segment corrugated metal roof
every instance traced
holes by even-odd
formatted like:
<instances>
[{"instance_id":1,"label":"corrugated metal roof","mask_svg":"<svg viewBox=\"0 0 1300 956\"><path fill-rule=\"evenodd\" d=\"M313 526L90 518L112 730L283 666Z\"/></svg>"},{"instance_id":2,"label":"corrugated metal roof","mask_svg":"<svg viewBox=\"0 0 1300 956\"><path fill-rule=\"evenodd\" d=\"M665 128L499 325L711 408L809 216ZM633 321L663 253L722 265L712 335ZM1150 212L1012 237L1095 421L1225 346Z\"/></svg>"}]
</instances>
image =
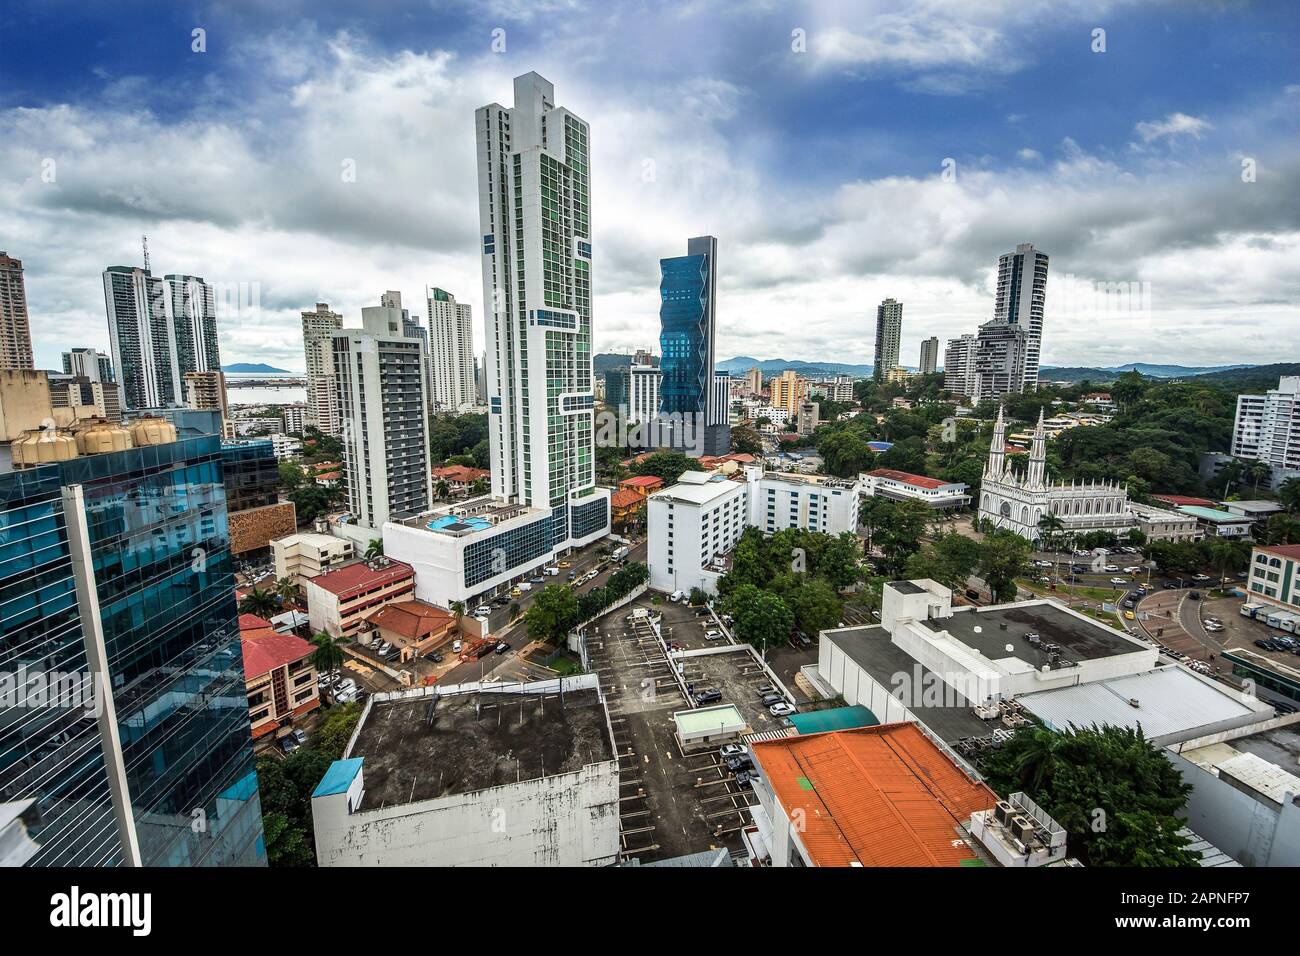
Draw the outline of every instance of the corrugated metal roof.
<instances>
[{"instance_id":1,"label":"corrugated metal roof","mask_svg":"<svg viewBox=\"0 0 1300 956\"><path fill-rule=\"evenodd\" d=\"M1018 699L1026 708L1053 728L1063 730L1070 726L1110 725L1134 728L1140 724L1147 738L1162 738L1191 732L1207 725L1236 720L1244 724L1265 717L1234 697L1181 667L1171 666L1135 675L1025 695ZM1131 698L1138 702L1137 707L1130 704Z\"/></svg>"},{"instance_id":2,"label":"corrugated metal roof","mask_svg":"<svg viewBox=\"0 0 1300 956\"><path fill-rule=\"evenodd\" d=\"M877 725L881 723L867 707L855 705L794 714L788 718L800 734L828 732Z\"/></svg>"},{"instance_id":3,"label":"corrugated metal roof","mask_svg":"<svg viewBox=\"0 0 1300 956\"><path fill-rule=\"evenodd\" d=\"M797 822L799 839L816 866L958 866L976 856L956 830L975 810L991 808L997 798L988 787L971 779L912 722L758 742L750 749L792 823Z\"/></svg>"}]
</instances>

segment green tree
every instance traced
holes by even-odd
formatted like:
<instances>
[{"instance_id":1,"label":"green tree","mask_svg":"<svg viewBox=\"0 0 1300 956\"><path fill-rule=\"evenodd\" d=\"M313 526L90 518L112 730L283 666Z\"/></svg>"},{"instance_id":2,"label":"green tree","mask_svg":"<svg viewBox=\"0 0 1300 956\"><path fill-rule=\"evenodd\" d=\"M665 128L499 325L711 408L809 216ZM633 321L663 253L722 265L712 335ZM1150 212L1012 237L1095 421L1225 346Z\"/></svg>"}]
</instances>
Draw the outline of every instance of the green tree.
<instances>
[{"instance_id":1,"label":"green tree","mask_svg":"<svg viewBox=\"0 0 1300 956\"><path fill-rule=\"evenodd\" d=\"M330 761L341 759L363 712L360 704L354 702L345 705L333 707L326 712L314 731L309 743L317 752Z\"/></svg>"},{"instance_id":2,"label":"green tree","mask_svg":"<svg viewBox=\"0 0 1300 956\"><path fill-rule=\"evenodd\" d=\"M465 602L459 600L455 600L449 603L448 609L453 616L455 627L459 631L462 619L466 610Z\"/></svg>"},{"instance_id":3,"label":"green tree","mask_svg":"<svg viewBox=\"0 0 1300 956\"><path fill-rule=\"evenodd\" d=\"M1277 493L1279 502L1292 514L1300 511L1300 478L1293 477L1285 480L1280 486Z\"/></svg>"},{"instance_id":4,"label":"green tree","mask_svg":"<svg viewBox=\"0 0 1300 956\"><path fill-rule=\"evenodd\" d=\"M699 460L678 451L658 451L631 466L630 470L634 476L653 476L661 478L667 486L675 484L683 472L690 470L699 470Z\"/></svg>"},{"instance_id":5,"label":"green tree","mask_svg":"<svg viewBox=\"0 0 1300 956\"><path fill-rule=\"evenodd\" d=\"M1045 514L1038 520L1037 525L1040 535L1040 542L1042 549L1050 551L1055 550L1059 543L1059 537L1065 526L1063 519L1057 515L1049 512Z\"/></svg>"},{"instance_id":6,"label":"green tree","mask_svg":"<svg viewBox=\"0 0 1300 956\"><path fill-rule=\"evenodd\" d=\"M344 656L340 646L344 638L335 638L324 630L313 635L312 642L315 647L310 660L318 673L328 673L336 670L341 666Z\"/></svg>"},{"instance_id":7,"label":"green tree","mask_svg":"<svg viewBox=\"0 0 1300 956\"><path fill-rule=\"evenodd\" d=\"M295 600L298 595L298 587L293 578L285 576L276 580L275 587L276 594L284 601L288 601Z\"/></svg>"},{"instance_id":8,"label":"green tree","mask_svg":"<svg viewBox=\"0 0 1300 956\"><path fill-rule=\"evenodd\" d=\"M1014 600L1018 592L1016 579L1025 572L1031 549L1030 543L1011 531L999 530L985 536L982 543L978 569L979 576L985 581L996 602L1006 602Z\"/></svg>"},{"instance_id":9,"label":"green tree","mask_svg":"<svg viewBox=\"0 0 1300 956\"><path fill-rule=\"evenodd\" d=\"M566 635L571 628L578 623L578 602L572 590L567 585L553 584L545 587L538 593L525 615L525 621L530 638L554 642Z\"/></svg>"},{"instance_id":10,"label":"green tree","mask_svg":"<svg viewBox=\"0 0 1300 956\"><path fill-rule=\"evenodd\" d=\"M446 499L449 495L450 491L448 483L445 480L439 479L435 485L434 492L436 498L440 499Z\"/></svg>"},{"instance_id":11,"label":"green tree","mask_svg":"<svg viewBox=\"0 0 1300 956\"><path fill-rule=\"evenodd\" d=\"M761 437L758 432L751 428L743 426L738 426L732 430L731 436L732 440L732 451L738 454L745 454L758 455L762 453L763 447Z\"/></svg>"},{"instance_id":12,"label":"green tree","mask_svg":"<svg viewBox=\"0 0 1300 956\"><path fill-rule=\"evenodd\" d=\"M1159 750L1150 744L1139 729L1104 726L1058 732L1036 725L1021 729L1000 747L987 752L978 766L990 786L1003 796L1022 790L1067 830L1069 851L1087 866L1196 866L1197 857L1185 849L1186 840L1176 834L1184 822L1177 817L1192 789Z\"/></svg>"},{"instance_id":13,"label":"green tree","mask_svg":"<svg viewBox=\"0 0 1300 956\"><path fill-rule=\"evenodd\" d=\"M957 533L948 533L909 557L906 563L904 577L911 579L929 578L953 590L964 590L967 586L967 580L979 563L982 552L981 544L973 539Z\"/></svg>"},{"instance_id":14,"label":"green tree","mask_svg":"<svg viewBox=\"0 0 1300 956\"><path fill-rule=\"evenodd\" d=\"M250 614L265 618L273 617L279 610L279 601L274 593L254 587L239 603L238 611L242 614Z\"/></svg>"},{"instance_id":15,"label":"green tree","mask_svg":"<svg viewBox=\"0 0 1300 956\"><path fill-rule=\"evenodd\" d=\"M795 628L815 639L821 631L837 627L841 621L842 603L837 591L824 579L797 574L788 574L773 582L772 589L779 595L793 615Z\"/></svg>"},{"instance_id":16,"label":"green tree","mask_svg":"<svg viewBox=\"0 0 1300 956\"><path fill-rule=\"evenodd\" d=\"M304 473L300 466L292 461L285 460L278 463L278 472L281 489L287 493L297 490L302 484L304 480Z\"/></svg>"},{"instance_id":17,"label":"green tree","mask_svg":"<svg viewBox=\"0 0 1300 956\"><path fill-rule=\"evenodd\" d=\"M384 555L384 547L382 539L377 538L375 539L370 539L366 549L364 555L367 560L373 560Z\"/></svg>"},{"instance_id":18,"label":"green tree","mask_svg":"<svg viewBox=\"0 0 1300 956\"><path fill-rule=\"evenodd\" d=\"M1249 546L1240 541L1218 538L1209 541L1206 549L1210 564L1219 574L1221 583L1232 573L1245 567L1249 558Z\"/></svg>"},{"instance_id":19,"label":"green tree","mask_svg":"<svg viewBox=\"0 0 1300 956\"><path fill-rule=\"evenodd\" d=\"M782 599L775 594L760 589L751 584L743 584L736 588L725 603L733 619L733 633L741 640L757 648L761 653L787 639L794 625L794 615Z\"/></svg>"},{"instance_id":20,"label":"green tree","mask_svg":"<svg viewBox=\"0 0 1300 956\"><path fill-rule=\"evenodd\" d=\"M876 523L872 538L873 543L883 554L882 570L891 575L900 574L908 558L920 548L921 540L931 513L923 503L908 500L891 504L875 517Z\"/></svg>"}]
</instances>

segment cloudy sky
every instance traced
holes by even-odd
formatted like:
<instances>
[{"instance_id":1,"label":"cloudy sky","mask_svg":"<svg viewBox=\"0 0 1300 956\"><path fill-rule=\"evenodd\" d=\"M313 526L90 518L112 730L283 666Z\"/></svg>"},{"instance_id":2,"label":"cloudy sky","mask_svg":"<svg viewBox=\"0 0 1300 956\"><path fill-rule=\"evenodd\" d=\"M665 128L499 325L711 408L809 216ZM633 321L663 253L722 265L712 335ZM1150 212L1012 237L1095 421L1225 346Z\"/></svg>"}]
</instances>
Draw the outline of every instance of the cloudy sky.
<instances>
[{"instance_id":1,"label":"cloudy sky","mask_svg":"<svg viewBox=\"0 0 1300 956\"><path fill-rule=\"evenodd\" d=\"M0 41L0 247L25 262L37 365L56 368L63 348L108 345L100 272L108 265L137 263L147 233L154 271L199 274L244 297L220 329L223 362L260 361L302 370L298 311L325 300L351 323L388 288L423 313L424 287L438 284L482 312L472 111L483 103L511 101L511 77L534 69L554 82L558 101L592 124L596 349L657 348L659 258L684 253L687 236L710 233L720 238L719 356L870 362L876 304L887 295L904 301L903 362L915 365L921 338L955 336L992 317L992 272L999 254L1027 241L1051 255L1043 363L1076 365L1152 361L1200 365L1294 360L1300 309L1300 19L1290 2L952 2L622 2L618 0L314 3L291 0L90 4L9 2Z\"/></svg>"}]
</instances>

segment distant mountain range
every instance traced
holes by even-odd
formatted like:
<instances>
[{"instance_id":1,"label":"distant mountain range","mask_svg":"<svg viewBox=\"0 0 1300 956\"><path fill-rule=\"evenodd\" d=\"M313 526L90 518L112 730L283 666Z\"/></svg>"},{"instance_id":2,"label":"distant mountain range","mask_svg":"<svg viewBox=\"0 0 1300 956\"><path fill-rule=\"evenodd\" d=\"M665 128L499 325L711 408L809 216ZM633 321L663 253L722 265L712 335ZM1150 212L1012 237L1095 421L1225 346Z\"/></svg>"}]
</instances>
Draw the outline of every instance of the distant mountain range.
<instances>
[{"instance_id":1,"label":"distant mountain range","mask_svg":"<svg viewBox=\"0 0 1300 956\"><path fill-rule=\"evenodd\" d=\"M1080 381L1085 379L1094 380L1108 380L1126 372L1137 372L1147 377L1160 378L1183 378L1222 373L1252 370L1256 366L1244 365L1232 365L1203 367L1141 363L1130 363L1116 367L1063 367L1045 366L1040 369L1040 378L1059 380Z\"/></svg>"},{"instance_id":2,"label":"distant mountain range","mask_svg":"<svg viewBox=\"0 0 1300 956\"><path fill-rule=\"evenodd\" d=\"M229 373L236 373L281 374L285 375L292 374L291 372L262 363L234 363L222 367L223 371Z\"/></svg>"},{"instance_id":3,"label":"distant mountain range","mask_svg":"<svg viewBox=\"0 0 1300 956\"><path fill-rule=\"evenodd\" d=\"M741 356L716 362L715 369L733 374L742 373L756 367L765 375L791 370L804 374L847 374L860 377L872 375L873 366L869 364L857 364L826 362L813 362L794 360L777 359L760 361L751 357Z\"/></svg>"}]
</instances>

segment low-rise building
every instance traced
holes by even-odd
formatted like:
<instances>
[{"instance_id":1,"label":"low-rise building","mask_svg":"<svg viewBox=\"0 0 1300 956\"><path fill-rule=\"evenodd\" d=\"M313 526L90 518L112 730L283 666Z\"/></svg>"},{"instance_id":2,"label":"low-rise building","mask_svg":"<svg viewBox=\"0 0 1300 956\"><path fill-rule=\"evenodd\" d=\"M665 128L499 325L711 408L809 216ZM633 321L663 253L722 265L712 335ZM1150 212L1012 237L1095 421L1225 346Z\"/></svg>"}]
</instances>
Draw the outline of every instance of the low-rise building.
<instances>
[{"instance_id":1,"label":"low-rise building","mask_svg":"<svg viewBox=\"0 0 1300 956\"><path fill-rule=\"evenodd\" d=\"M317 859L320 866L605 866L617 863L620 849L619 765L605 701L595 674L535 683L431 686L401 693L379 694L370 699L342 760L333 763L315 790L311 802Z\"/></svg>"},{"instance_id":2,"label":"low-rise building","mask_svg":"<svg viewBox=\"0 0 1300 956\"><path fill-rule=\"evenodd\" d=\"M1300 545L1285 545L1281 546L1256 546L1252 551L1247 581L1251 602L1268 604L1282 609L1300 612Z\"/></svg>"},{"instance_id":3,"label":"low-rise building","mask_svg":"<svg viewBox=\"0 0 1300 956\"><path fill-rule=\"evenodd\" d=\"M716 581L724 571L720 561L736 544L748 523L749 504L747 483L701 472L687 471L680 476L678 483L651 495L647 501L648 558L651 588L669 592L699 588L710 593L716 590Z\"/></svg>"},{"instance_id":4,"label":"low-rise building","mask_svg":"<svg viewBox=\"0 0 1300 956\"><path fill-rule=\"evenodd\" d=\"M278 433L268 436L272 444L275 458L279 461L288 460L298 456L302 451L302 444L301 440L282 433Z\"/></svg>"},{"instance_id":5,"label":"low-rise building","mask_svg":"<svg viewBox=\"0 0 1300 956\"><path fill-rule=\"evenodd\" d=\"M934 509L945 510L965 507L970 502L969 487L966 483L942 480L891 469L881 468L862 474L861 479L864 493L871 496L879 496L901 501L905 500L918 501Z\"/></svg>"},{"instance_id":6,"label":"low-rise building","mask_svg":"<svg viewBox=\"0 0 1300 956\"><path fill-rule=\"evenodd\" d=\"M354 544L349 540L326 534L305 532L288 535L271 541L270 545L276 579L289 578L301 586L303 582L342 565L353 558Z\"/></svg>"},{"instance_id":7,"label":"low-rise building","mask_svg":"<svg viewBox=\"0 0 1300 956\"><path fill-rule=\"evenodd\" d=\"M1135 519L1137 529L1145 535L1147 541L1189 541L1198 540L1202 535L1196 518L1178 511L1167 510L1129 501L1127 506L1129 514Z\"/></svg>"},{"instance_id":8,"label":"low-rise building","mask_svg":"<svg viewBox=\"0 0 1300 956\"><path fill-rule=\"evenodd\" d=\"M303 585L307 600L309 620L313 632L324 631L335 637L351 637L357 634L371 613L384 605L410 599L415 590L415 573L409 564L383 557L371 561L348 564L304 581Z\"/></svg>"},{"instance_id":9,"label":"low-rise building","mask_svg":"<svg viewBox=\"0 0 1300 956\"><path fill-rule=\"evenodd\" d=\"M439 483L445 483L452 494L464 494L469 492L475 483L481 480L486 482L490 475L490 471L461 465L452 465L433 469L433 482L436 490Z\"/></svg>"},{"instance_id":10,"label":"low-rise building","mask_svg":"<svg viewBox=\"0 0 1300 956\"><path fill-rule=\"evenodd\" d=\"M753 465L744 467L745 480L748 487L748 523L770 534L780 530L794 528L833 535L857 531L860 499L863 490L859 481L827 476L765 471Z\"/></svg>"},{"instance_id":11,"label":"low-rise building","mask_svg":"<svg viewBox=\"0 0 1300 956\"><path fill-rule=\"evenodd\" d=\"M1254 519L1219 509L1199 506L1178 506L1177 511L1196 520L1201 537L1212 537L1245 540L1250 538Z\"/></svg>"},{"instance_id":12,"label":"low-rise building","mask_svg":"<svg viewBox=\"0 0 1300 956\"><path fill-rule=\"evenodd\" d=\"M753 856L773 866L864 867L967 866L986 862L961 832L975 812L994 809L998 796L936 745L915 723L903 722L839 731L755 741L749 747L759 777L752 786L759 801L751 807L753 825L744 835Z\"/></svg>"},{"instance_id":13,"label":"low-rise building","mask_svg":"<svg viewBox=\"0 0 1300 956\"><path fill-rule=\"evenodd\" d=\"M388 604L369 614L366 619L373 637L386 641L399 649L401 662L423 655L449 641L458 633L456 620L449 611L418 600L410 600Z\"/></svg>"},{"instance_id":14,"label":"low-rise building","mask_svg":"<svg viewBox=\"0 0 1300 956\"><path fill-rule=\"evenodd\" d=\"M252 738L257 740L274 736L278 731L290 729L294 721L321 707L316 672L311 660L316 647L297 636L277 631L271 622L251 614L243 614L238 617Z\"/></svg>"}]
</instances>

